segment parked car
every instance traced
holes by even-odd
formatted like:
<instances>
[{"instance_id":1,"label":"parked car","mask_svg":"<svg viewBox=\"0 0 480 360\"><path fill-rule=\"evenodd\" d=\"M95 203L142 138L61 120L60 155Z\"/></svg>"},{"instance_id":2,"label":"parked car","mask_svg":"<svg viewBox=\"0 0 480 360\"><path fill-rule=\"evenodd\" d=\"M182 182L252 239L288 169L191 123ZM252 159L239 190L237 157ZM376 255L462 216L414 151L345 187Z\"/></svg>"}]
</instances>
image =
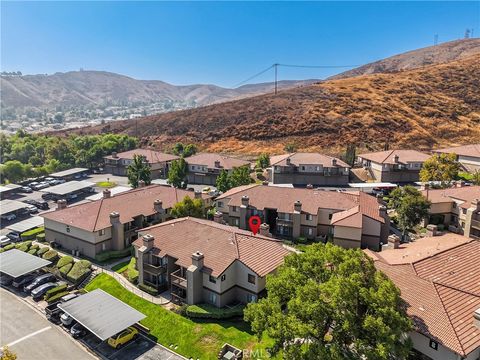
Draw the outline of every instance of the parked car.
<instances>
[{"instance_id":1,"label":"parked car","mask_svg":"<svg viewBox=\"0 0 480 360\"><path fill-rule=\"evenodd\" d=\"M36 190L39 190L44 189L50 186L48 182L43 182L39 183L36 187Z\"/></svg>"},{"instance_id":2,"label":"parked car","mask_svg":"<svg viewBox=\"0 0 480 360\"><path fill-rule=\"evenodd\" d=\"M71 327L70 332L74 339L75 338L80 338L86 335L88 330L79 323L76 323Z\"/></svg>"},{"instance_id":3,"label":"parked car","mask_svg":"<svg viewBox=\"0 0 480 360\"><path fill-rule=\"evenodd\" d=\"M43 195L41 196L43 200L51 200L53 199L53 195L50 193L43 193L45 194L41 194Z\"/></svg>"},{"instance_id":4,"label":"parked car","mask_svg":"<svg viewBox=\"0 0 480 360\"><path fill-rule=\"evenodd\" d=\"M60 184L60 181L56 179L55 179L48 181L48 182L50 186L54 186Z\"/></svg>"},{"instance_id":5,"label":"parked car","mask_svg":"<svg viewBox=\"0 0 480 360\"><path fill-rule=\"evenodd\" d=\"M45 201L39 201L31 199L27 199L22 201L23 202L27 204L32 205L38 208L38 209L45 210L49 209L49 206L47 202Z\"/></svg>"},{"instance_id":6,"label":"parked car","mask_svg":"<svg viewBox=\"0 0 480 360\"><path fill-rule=\"evenodd\" d=\"M70 293L72 294L68 294L64 296L59 300L62 302L67 302L79 296L78 294Z\"/></svg>"},{"instance_id":7,"label":"parked car","mask_svg":"<svg viewBox=\"0 0 480 360\"><path fill-rule=\"evenodd\" d=\"M6 235L10 240L11 238L12 242L17 242L21 240L21 236L19 232L15 231L11 231Z\"/></svg>"},{"instance_id":8,"label":"parked car","mask_svg":"<svg viewBox=\"0 0 480 360\"><path fill-rule=\"evenodd\" d=\"M14 279L14 278L8 275L0 273L0 285L6 286L11 285Z\"/></svg>"},{"instance_id":9,"label":"parked car","mask_svg":"<svg viewBox=\"0 0 480 360\"><path fill-rule=\"evenodd\" d=\"M15 214L11 213L12 214L7 214L1 215L1 219L5 221L11 221L15 219L16 219L17 216Z\"/></svg>"},{"instance_id":10,"label":"parked car","mask_svg":"<svg viewBox=\"0 0 480 360\"><path fill-rule=\"evenodd\" d=\"M39 185L39 182L35 182L37 181L33 182L29 183L29 184L28 186L33 189L35 189L36 186Z\"/></svg>"},{"instance_id":11,"label":"parked car","mask_svg":"<svg viewBox=\"0 0 480 360\"><path fill-rule=\"evenodd\" d=\"M31 283L38 275L37 273L31 273L33 274L28 274L21 276L13 281L12 285L17 288L23 289L23 287Z\"/></svg>"},{"instance_id":12,"label":"parked car","mask_svg":"<svg viewBox=\"0 0 480 360\"><path fill-rule=\"evenodd\" d=\"M39 276L34 279L34 281L24 287L24 292L29 293L30 293L37 287L46 283L52 282L56 280L55 276L52 274L48 273Z\"/></svg>"},{"instance_id":13,"label":"parked car","mask_svg":"<svg viewBox=\"0 0 480 360\"><path fill-rule=\"evenodd\" d=\"M108 345L116 349L117 348L127 343L138 336L138 331L133 327L128 327L127 329L123 331L118 334L113 336L108 339Z\"/></svg>"},{"instance_id":14,"label":"parked car","mask_svg":"<svg viewBox=\"0 0 480 360\"><path fill-rule=\"evenodd\" d=\"M1 237L0 235L0 247L3 247L10 244L12 241L11 239L6 236L2 235Z\"/></svg>"},{"instance_id":15,"label":"parked car","mask_svg":"<svg viewBox=\"0 0 480 360\"><path fill-rule=\"evenodd\" d=\"M63 313L60 317L61 322L65 327L69 327L73 325L75 321L74 320L72 317L65 313Z\"/></svg>"},{"instance_id":16,"label":"parked car","mask_svg":"<svg viewBox=\"0 0 480 360\"><path fill-rule=\"evenodd\" d=\"M47 291L57 286L58 286L58 284L53 282L49 282L39 286L32 290L31 295L34 301L35 300L36 301L41 299L45 295Z\"/></svg>"},{"instance_id":17,"label":"parked car","mask_svg":"<svg viewBox=\"0 0 480 360\"><path fill-rule=\"evenodd\" d=\"M58 183L58 184L62 184L66 182L66 180L62 179L56 179Z\"/></svg>"},{"instance_id":18,"label":"parked car","mask_svg":"<svg viewBox=\"0 0 480 360\"><path fill-rule=\"evenodd\" d=\"M53 180L55 180L55 178L51 177L46 177L44 180L44 181L49 182Z\"/></svg>"},{"instance_id":19,"label":"parked car","mask_svg":"<svg viewBox=\"0 0 480 360\"><path fill-rule=\"evenodd\" d=\"M50 321L54 323L59 324L61 321L60 317L61 317L62 312L60 308L59 309L58 304L66 302L73 299L77 297L79 295L73 293L64 296L59 300L49 305L45 308L46 318Z\"/></svg>"},{"instance_id":20,"label":"parked car","mask_svg":"<svg viewBox=\"0 0 480 360\"><path fill-rule=\"evenodd\" d=\"M26 186L24 186L20 188L20 191L24 193L32 193L33 191L30 187Z\"/></svg>"},{"instance_id":21,"label":"parked car","mask_svg":"<svg viewBox=\"0 0 480 360\"><path fill-rule=\"evenodd\" d=\"M27 208L30 214L33 214L38 213L38 209L37 207L33 205L29 205L28 207L27 205Z\"/></svg>"}]
</instances>

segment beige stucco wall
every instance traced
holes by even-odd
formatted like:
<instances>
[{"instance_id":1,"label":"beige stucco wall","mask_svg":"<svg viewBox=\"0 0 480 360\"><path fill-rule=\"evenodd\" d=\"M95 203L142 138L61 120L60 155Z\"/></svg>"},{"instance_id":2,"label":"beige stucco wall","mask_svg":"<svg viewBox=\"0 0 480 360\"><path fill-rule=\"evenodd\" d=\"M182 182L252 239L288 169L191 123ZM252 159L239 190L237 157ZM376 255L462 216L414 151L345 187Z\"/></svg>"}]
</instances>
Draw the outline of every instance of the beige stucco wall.
<instances>
[{"instance_id":1,"label":"beige stucco wall","mask_svg":"<svg viewBox=\"0 0 480 360\"><path fill-rule=\"evenodd\" d=\"M344 239L351 240L355 240L359 242L360 245L360 243L362 234L362 230L361 228L357 228L342 226L334 226L334 238Z\"/></svg>"},{"instance_id":2,"label":"beige stucco wall","mask_svg":"<svg viewBox=\"0 0 480 360\"><path fill-rule=\"evenodd\" d=\"M378 221L364 215L363 214L362 221L363 225L362 234L371 236L375 236L380 237L381 227L381 223Z\"/></svg>"},{"instance_id":3,"label":"beige stucco wall","mask_svg":"<svg viewBox=\"0 0 480 360\"><path fill-rule=\"evenodd\" d=\"M413 347L418 351L428 356L434 360L458 360L462 359L459 355L448 349L442 345L438 343L438 349L436 350L429 347L430 339L422 334L416 332L412 332L409 334L413 343ZM480 349L477 349L468 355L464 360L477 360L480 355Z\"/></svg>"}]
</instances>

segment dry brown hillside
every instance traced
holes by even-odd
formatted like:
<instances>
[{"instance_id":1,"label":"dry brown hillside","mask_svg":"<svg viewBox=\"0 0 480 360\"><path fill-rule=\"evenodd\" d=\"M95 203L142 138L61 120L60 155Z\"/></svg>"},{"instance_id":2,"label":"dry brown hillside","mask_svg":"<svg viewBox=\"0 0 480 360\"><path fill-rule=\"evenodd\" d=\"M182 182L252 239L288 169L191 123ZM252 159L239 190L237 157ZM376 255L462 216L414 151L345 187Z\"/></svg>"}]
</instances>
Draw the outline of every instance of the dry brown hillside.
<instances>
[{"instance_id":1,"label":"dry brown hillside","mask_svg":"<svg viewBox=\"0 0 480 360\"><path fill-rule=\"evenodd\" d=\"M299 149L333 151L343 148L347 143L352 142L372 148L381 148L387 140L391 147L430 148L442 145L476 142L480 140L480 54L453 62L390 74L378 74L328 81L323 83L279 92L279 95L269 94L195 109L152 116L135 121L121 121L93 128L78 129L76 133L121 132L141 136L146 143L154 144L159 148L179 140L196 142L206 149L246 153L257 153L261 151L281 152L285 143L295 142Z\"/></svg>"}]
</instances>

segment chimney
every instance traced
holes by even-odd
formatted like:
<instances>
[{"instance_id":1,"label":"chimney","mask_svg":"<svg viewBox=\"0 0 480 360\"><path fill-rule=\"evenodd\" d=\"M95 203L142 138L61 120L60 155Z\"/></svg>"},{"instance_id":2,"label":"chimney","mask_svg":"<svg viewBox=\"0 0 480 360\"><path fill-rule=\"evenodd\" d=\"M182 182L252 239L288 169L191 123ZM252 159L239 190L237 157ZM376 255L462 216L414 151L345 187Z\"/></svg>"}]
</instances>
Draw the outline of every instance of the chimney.
<instances>
[{"instance_id":1,"label":"chimney","mask_svg":"<svg viewBox=\"0 0 480 360\"><path fill-rule=\"evenodd\" d=\"M264 186L268 186L269 184L270 183L266 180L262 182L263 187Z\"/></svg>"},{"instance_id":2,"label":"chimney","mask_svg":"<svg viewBox=\"0 0 480 360\"><path fill-rule=\"evenodd\" d=\"M103 198L106 199L111 197L111 191L109 189L105 189L104 191L103 189Z\"/></svg>"},{"instance_id":3,"label":"chimney","mask_svg":"<svg viewBox=\"0 0 480 360\"><path fill-rule=\"evenodd\" d=\"M332 158L332 162L331 160L332 164L332 166L336 166L337 164L337 159L336 158Z\"/></svg>"},{"instance_id":4,"label":"chimney","mask_svg":"<svg viewBox=\"0 0 480 360\"><path fill-rule=\"evenodd\" d=\"M117 152L112 152L112 158L113 158L117 159L118 157L118 156Z\"/></svg>"},{"instance_id":5,"label":"chimney","mask_svg":"<svg viewBox=\"0 0 480 360\"><path fill-rule=\"evenodd\" d=\"M433 224L428 224L426 227L427 231L425 236L432 237L439 235L437 234L438 230L438 226Z\"/></svg>"},{"instance_id":6,"label":"chimney","mask_svg":"<svg viewBox=\"0 0 480 360\"><path fill-rule=\"evenodd\" d=\"M223 217L223 213L219 211L216 211L213 216L213 221L220 224L224 224Z\"/></svg>"},{"instance_id":7,"label":"chimney","mask_svg":"<svg viewBox=\"0 0 480 360\"><path fill-rule=\"evenodd\" d=\"M384 205L380 205L379 208L379 215L382 217L386 216L387 212L387 207Z\"/></svg>"},{"instance_id":8,"label":"chimney","mask_svg":"<svg viewBox=\"0 0 480 360\"><path fill-rule=\"evenodd\" d=\"M241 199L242 206L247 207L249 206L249 197L247 195L243 195Z\"/></svg>"},{"instance_id":9,"label":"chimney","mask_svg":"<svg viewBox=\"0 0 480 360\"><path fill-rule=\"evenodd\" d=\"M478 328L476 329L480 329L480 308L476 309L478 310L475 310L473 317L474 317L474 325Z\"/></svg>"},{"instance_id":10,"label":"chimney","mask_svg":"<svg viewBox=\"0 0 480 360\"><path fill-rule=\"evenodd\" d=\"M154 202L154 208L155 212L159 213L163 213L163 204L161 200L157 199Z\"/></svg>"},{"instance_id":11,"label":"chimney","mask_svg":"<svg viewBox=\"0 0 480 360\"><path fill-rule=\"evenodd\" d=\"M197 199L201 199L202 197L202 192L198 191L195 191L194 194L194 198Z\"/></svg>"},{"instance_id":12,"label":"chimney","mask_svg":"<svg viewBox=\"0 0 480 360\"><path fill-rule=\"evenodd\" d=\"M390 246L394 249L398 249L400 245L400 238L396 235L393 234L393 235L388 236L388 242Z\"/></svg>"},{"instance_id":13,"label":"chimney","mask_svg":"<svg viewBox=\"0 0 480 360\"><path fill-rule=\"evenodd\" d=\"M113 211L115 212L113 212L109 214L110 220L110 222L112 225L120 223L120 216L119 212Z\"/></svg>"},{"instance_id":14,"label":"chimney","mask_svg":"<svg viewBox=\"0 0 480 360\"><path fill-rule=\"evenodd\" d=\"M139 180L138 183L138 188L142 188L146 186L146 184L144 180Z\"/></svg>"},{"instance_id":15,"label":"chimney","mask_svg":"<svg viewBox=\"0 0 480 360\"><path fill-rule=\"evenodd\" d=\"M306 188L309 189L313 189L313 185L311 184L307 184Z\"/></svg>"},{"instance_id":16,"label":"chimney","mask_svg":"<svg viewBox=\"0 0 480 360\"><path fill-rule=\"evenodd\" d=\"M221 167L220 162L219 160L215 160L214 165L215 168L220 168Z\"/></svg>"},{"instance_id":17,"label":"chimney","mask_svg":"<svg viewBox=\"0 0 480 360\"><path fill-rule=\"evenodd\" d=\"M149 234L146 234L142 236L143 244L147 249L146 249L147 251L152 249L153 248L154 238L153 236Z\"/></svg>"},{"instance_id":18,"label":"chimney","mask_svg":"<svg viewBox=\"0 0 480 360\"><path fill-rule=\"evenodd\" d=\"M61 199L57 201L57 210L61 210L67 208L67 201L65 199Z\"/></svg>"},{"instance_id":19,"label":"chimney","mask_svg":"<svg viewBox=\"0 0 480 360\"><path fill-rule=\"evenodd\" d=\"M465 186L465 182L462 180L460 180L456 182L456 186L457 188L461 188Z\"/></svg>"},{"instance_id":20,"label":"chimney","mask_svg":"<svg viewBox=\"0 0 480 360\"><path fill-rule=\"evenodd\" d=\"M394 156L394 162L397 163L399 162L399 157L396 153Z\"/></svg>"},{"instance_id":21,"label":"chimney","mask_svg":"<svg viewBox=\"0 0 480 360\"><path fill-rule=\"evenodd\" d=\"M259 230L259 234L263 236L270 237L272 237L272 234L270 232L270 226L266 223L262 223L260 226Z\"/></svg>"},{"instance_id":22,"label":"chimney","mask_svg":"<svg viewBox=\"0 0 480 360\"><path fill-rule=\"evenodd\" d=\"M286 159L286 164L288 167L291 163L291 160L288 156Z\"/></svg>"},{"instance_id":23,"label":"chimney","mask_svg":"<svg viewBox=\"0 0 480 360\"><path fill-rule=\"evenodd\" d=\"M191 257L192 259L192 265L193 265L200 269L203 268L204 264L204 255L199 251L194 252Z\"/></svg>"},{"instance_id":24,"label":"chimney","mask_svg":"<svg viewBox=\"0 0 480 360\"><path fill-rule=\"evenodd\" d=\"M294 211L300 213L302 208L302 204L298 199L294 204Z\"/></svg>"}]
</instances>

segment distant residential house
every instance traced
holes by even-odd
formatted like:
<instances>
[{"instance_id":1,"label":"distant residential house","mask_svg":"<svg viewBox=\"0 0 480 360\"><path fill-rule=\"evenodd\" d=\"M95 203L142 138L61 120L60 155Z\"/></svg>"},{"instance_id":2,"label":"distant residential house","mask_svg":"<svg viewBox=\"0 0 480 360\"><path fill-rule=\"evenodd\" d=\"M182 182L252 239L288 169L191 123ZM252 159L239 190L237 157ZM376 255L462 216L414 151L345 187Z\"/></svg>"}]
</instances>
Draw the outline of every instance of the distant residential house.
<instances>
[{"instance_id":1,"label":"distant residential house","mask_svg":"<svg viewBox=\"0 0 480 360\"><path fill-rule=\"evenodd\" d=\"M264 185L248 185L231 189L215 199L215 207L222 215L225 223L248 230L248 222L250 217L256 215L260 217L263 223L266 223L271 234L276 237L290 239L304 237L311 240L322 241L330 239L337 245L348 248L369 248L379 251L382 242L386 243L389 231L389 219L384 205L379 203L377 199L362 192L343 192L329 191L300 188L286 188Z\"/></svg>"},{"instance_id":2,"label":"distant residential house","mask_svg":"<svg viewBox=\"0 0 480 360\"><path fill-rule=\"evenodd\" d=\"M215 153L201 153L189 157L185 159L188 165L187 178L187 182L190 184L198 184L215 185L218 176L223 169L230 172L235 168L242 167L249 167L251 162Z\"/></svg>"},{"instance_id":3,"label":"distant residential house","mask_svg":"<svg viewBox=\"0 0 480 360\"><path fill-rule=\"evenodd\" d=\"M283 263L284 257L290 253L280 241L260 235L253 236L250 232L206 220L187 217L170 221L140 230L140 237L134 244L140 283L152 286L160 291L170 290L173 301L187 304L208 303L218 307L223 307L230 304L245 303L255 301L264 294L267 275L273 272Z\"/></svg>"},{"instance_id":4,"label":"distant residential house","mask_svg":"<svg viewBox=\"0 0 480 360\"><path fill-rule=\"evenodd\" d=\"M472 172L476 170L480 170L480 144L472 144L470 145L460 146L442 149L435 150L432 152L439 153L454 153L457 157L457 161L461 163L466 170Z\"/></svg>"},{"instance_id":5,"label":"distant residential house","mask_svg":"<svg viewBox=\"0 0 480 360\"><path fill-rule=\"evenodd\" d=\"M150 185L112 196L109 190L104 190L102 199L69 207L62 200L58 200L58 209L53 211L41 214L44 219L46 241L53 242L67 251L78 251L83 255L93 258L100 252L108 250L121 250L129 246L137 237L137 231L142 228L171 218L170 211L173 205L182 200L186 195L192 198L203 197L206 206L211 206L211 197L207 195L160 185Z\"/></svg>"},{"instance_id":6,"label":"distant residential house","mask_svg":"<svg viewBox=\"0 0 480 360\"><path fill-rule=\"evenodd\" d=\"M427 184L422 186L422 194L431 202L431 206L429 210L429 216L427 223L443 224L450 230L476 239L480 239L480 186L464 186L462 182L458 182L457 187L445 189L429 189Z\"/></svg>"},{"instance_id":7,"label":"distant residential house","mask_svg":"<svg viewBox=\"0 0 480 360\"><path fill-rule=\"evenodd\" d=\"M105 167L105 171L114 175L125 176L127 175L127 168L132 162L135 155L144 156L150 165L151 173L152 178L166 178L170 163L174 160L179 159L178 156L147 149L135 149L129 151L118 153L115 152L108 156L104 157Z\"/></svg>"},{"instance_id":8,"label":"distant residential house","mask_svg":"<svg viewBox=\"0 0 480 360\"><path fill-rule=\"evenodd\" d=\"M359 162L369 171L369 175L377 182L385 182L402 183L415 182L419 181L419 173L423 164L431 156L415 150L388 150L390 151L385 151L361 154L357 156Z\"/></svg>"},{"instance_id":9,"label":"distant residential house","mask_svg":"<svg viewBox=\"0 0 480 360\"><path fill-rule=\"evenodd\" d=\"M411 359L428 360L477 360L480 356L480 268L478 258L480 251L480 240L474 240L456 234L448 233L440 236L421 238L414 242L397 245L378 253L373 253L367 250L367 254L373 258L376 268L388 276L400 290L408 316L413 320L414 328L409 335L413 344Z\"/></svg>"},{"instance_id":10,"label":"distant residential house","mask_svg":"<svg viewBox=\"0 0 480 360\"><path fill-rule=\"evenodd\" d=\"M337 158L317 153L293 153L270 157L270 163L271 167L268 170L270 181L274 184L314 185L321 186L343 186L348 184L350 166L341 160Z\"/></svg>"}]
</instances>

